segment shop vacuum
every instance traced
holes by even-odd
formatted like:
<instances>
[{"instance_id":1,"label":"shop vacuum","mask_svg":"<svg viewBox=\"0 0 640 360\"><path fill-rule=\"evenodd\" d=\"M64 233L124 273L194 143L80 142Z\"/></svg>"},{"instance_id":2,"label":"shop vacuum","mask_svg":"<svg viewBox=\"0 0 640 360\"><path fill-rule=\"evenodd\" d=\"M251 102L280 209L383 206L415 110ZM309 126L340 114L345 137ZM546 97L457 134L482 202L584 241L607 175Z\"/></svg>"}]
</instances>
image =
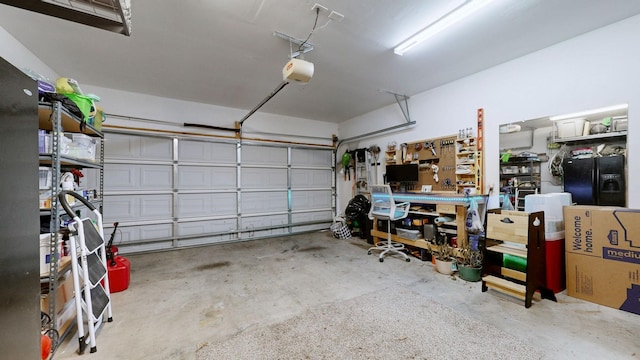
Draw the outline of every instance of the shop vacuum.
<instances>
[{"instance_id":1,"label":"shop vacuum","mask_svg":"<svg viewBox=\"0 0 640 360\"><path fill-rule=\"evenodd\" d=\"M128 288L130 281L130 261L125 257L118 255L118 249L113 243L119 222L115 222L113 231L111 234L110 239L106 247L107 257L108 279L109 277L110 292L113 293L123 291Z\"/></svg>"}]
</instances>

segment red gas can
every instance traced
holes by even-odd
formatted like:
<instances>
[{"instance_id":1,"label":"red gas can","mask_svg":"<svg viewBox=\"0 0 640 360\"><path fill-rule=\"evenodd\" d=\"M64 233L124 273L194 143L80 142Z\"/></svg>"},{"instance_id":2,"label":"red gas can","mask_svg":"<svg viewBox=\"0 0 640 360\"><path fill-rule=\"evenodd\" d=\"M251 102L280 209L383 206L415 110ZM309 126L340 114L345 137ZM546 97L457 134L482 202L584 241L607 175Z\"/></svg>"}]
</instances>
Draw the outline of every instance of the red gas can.
<instances>
[{"instance_id":1,"label":"red gas can","mask_svg":"<svg viewBox=\"0 0 640 360\"><path fill-rule=\"evenodd\" d=\"M115 256L114 259L115 265L112 266L113 262L107 260L108 266L108 275L110 288L110 292L113 293L123 291L127 289L129 285L130 279L130 261L126 258L122 256Z\"/></svg>"}]
</instances>

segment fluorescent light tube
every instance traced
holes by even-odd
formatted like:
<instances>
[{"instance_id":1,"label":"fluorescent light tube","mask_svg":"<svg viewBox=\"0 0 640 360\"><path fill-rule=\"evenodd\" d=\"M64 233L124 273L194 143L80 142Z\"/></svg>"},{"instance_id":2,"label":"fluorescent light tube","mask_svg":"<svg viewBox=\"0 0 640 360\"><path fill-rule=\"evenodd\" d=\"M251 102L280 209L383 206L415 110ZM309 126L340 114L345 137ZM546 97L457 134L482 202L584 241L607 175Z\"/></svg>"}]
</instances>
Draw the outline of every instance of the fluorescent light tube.
<instances>
[{"instance_id":1,"label":"fluorescent light tube","mask_svg":"<svg viewBox=\"0 0 640 360\"><path fill-rule=\"evenodd\" d=\"M561 115L549 117L550 121L555 121L569 119L582 117L595 114L608 112L626 109L628 108L628 104L622 104L590 110Z\"/></svg>"},{"instance_id":2,"label":"fluorescent light tube","mask_svg":"<svg viewBox=\"0 0 640 360\"><path fill-rule=\"evenodd\" d=\"M394 49L394 54L402 55L407 51L416 45L433 36L451 26L475 12L489 3L494 0L470 0L451 12L404 41Z\"/></svg>"}]
</instances>

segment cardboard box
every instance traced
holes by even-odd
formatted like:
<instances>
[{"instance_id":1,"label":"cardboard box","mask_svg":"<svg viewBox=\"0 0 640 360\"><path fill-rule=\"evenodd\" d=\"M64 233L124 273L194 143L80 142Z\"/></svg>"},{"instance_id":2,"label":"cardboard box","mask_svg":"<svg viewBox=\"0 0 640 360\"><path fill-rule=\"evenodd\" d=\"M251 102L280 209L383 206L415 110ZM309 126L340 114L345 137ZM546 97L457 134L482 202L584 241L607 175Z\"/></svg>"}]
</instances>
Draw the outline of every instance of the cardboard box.
<instances>
[{"instance_id":1,"label":"cardboard box","mask_svg":"<svg viewBox=\"0 0 640 360\"><path fill-rule=\"evenodd\" d=\"M565 242L567 295L640 315L640 210L610 207L586 206L565 206L563 209L565 225Z\"/></svg>"},{"instance_id":2,"label":"cardboard box","mask_svg":"<svg viewBox=\"0 0 640 360\"><path fill-rule=\"evenodd\" d=\"M456 214L456 205L454 204L436 204L436 212L440 214Z\"/></svg>"},{"instance_id":3,"label":"cardboard box","mask_svg":"<svg viewBox=\"0 0 640 360\"><path fill-rule=\"evenodd\" d=\"M67 303L68 304L74 297L74 289L73 278L70 273L67 273L58 280L58 286L55 292L56 298L56 312L60 313ZM41 310L48 313L49 301L49 293L41 295Z\"/></svg>"}]
</instances>

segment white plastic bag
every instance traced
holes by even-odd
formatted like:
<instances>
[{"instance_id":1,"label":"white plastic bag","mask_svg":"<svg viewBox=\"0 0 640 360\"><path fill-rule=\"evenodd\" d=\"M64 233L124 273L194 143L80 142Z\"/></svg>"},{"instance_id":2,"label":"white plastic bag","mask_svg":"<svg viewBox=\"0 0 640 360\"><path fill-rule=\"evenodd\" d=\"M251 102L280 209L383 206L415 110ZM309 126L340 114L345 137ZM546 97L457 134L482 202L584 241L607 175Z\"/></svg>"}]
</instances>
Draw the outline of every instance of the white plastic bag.
<instances>
[{"instance_id":1,"label":"white plastic bag","mask_svg":"<svg viewBox=\"0 0 640 360\"><path fill-rule=\"evenodd\" d=\"M473 198L470 202L470 205L467 211L467 214L465 224L467 232L475 234L483 232L484 230L483 224L480 218L478 211L478 204Z\"/></svg>"},{"instance_id":2,"label":"white plastic bag","mask_svg":"<svg viewBox=\"0 0 640 360\"><path fill-rule=\"evenodd\" d=\"M503 199L502 210L515 210L513 205L511 202L510 197L509 195L505 195Z\"/></svg>"}]
</instances>

